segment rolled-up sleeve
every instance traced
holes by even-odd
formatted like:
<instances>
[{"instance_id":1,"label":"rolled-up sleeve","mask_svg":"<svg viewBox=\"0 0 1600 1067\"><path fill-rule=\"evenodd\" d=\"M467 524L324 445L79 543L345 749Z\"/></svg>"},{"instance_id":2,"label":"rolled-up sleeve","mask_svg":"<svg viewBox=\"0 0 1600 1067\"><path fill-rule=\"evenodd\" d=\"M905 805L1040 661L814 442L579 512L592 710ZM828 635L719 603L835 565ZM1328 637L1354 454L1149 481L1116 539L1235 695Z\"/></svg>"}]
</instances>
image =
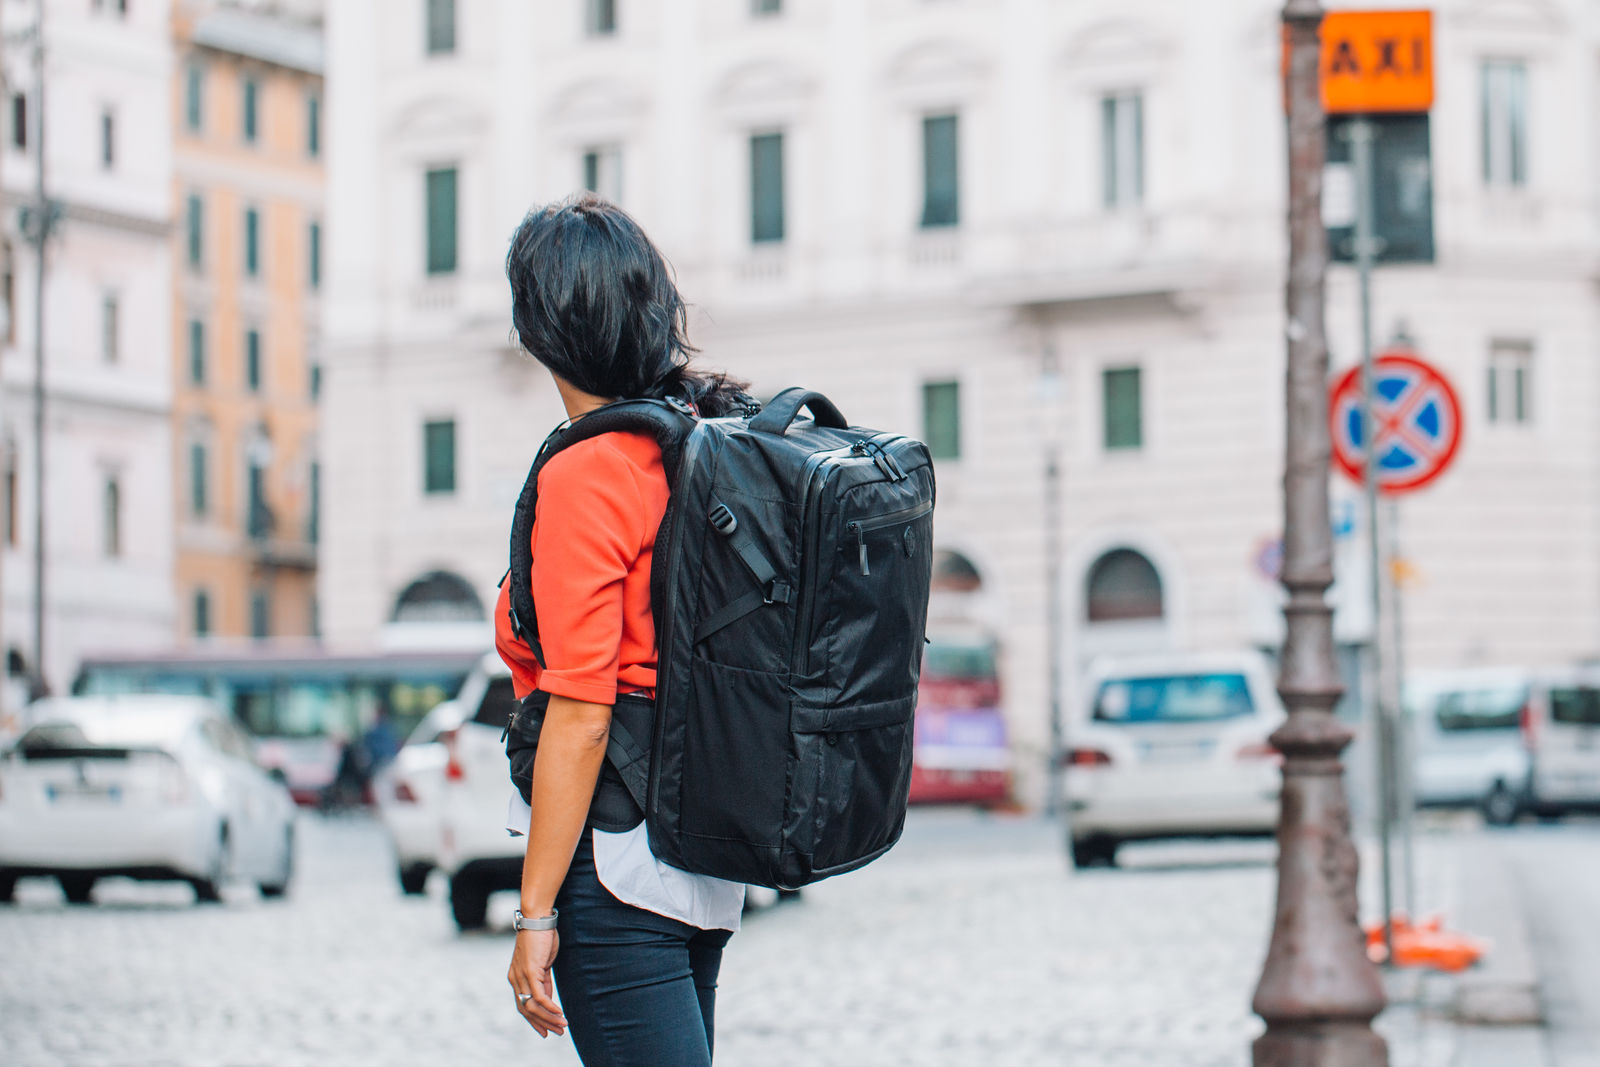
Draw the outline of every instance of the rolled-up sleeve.
<instances>
[{"instance_id":1,"label":"rolled-up sleeve","mask_svg":"<svg viewBox=\"0 0 1600 1067\"><path fill-rule=\"evenodd\" d=\"M602 436L573 446L552 460L541 473L533 539L532 585L544 662L537 687L547 693L598 704L615 703L624 623L624 580L644 549L645 507L632 464Z\"/></svg>"}]
</instances>

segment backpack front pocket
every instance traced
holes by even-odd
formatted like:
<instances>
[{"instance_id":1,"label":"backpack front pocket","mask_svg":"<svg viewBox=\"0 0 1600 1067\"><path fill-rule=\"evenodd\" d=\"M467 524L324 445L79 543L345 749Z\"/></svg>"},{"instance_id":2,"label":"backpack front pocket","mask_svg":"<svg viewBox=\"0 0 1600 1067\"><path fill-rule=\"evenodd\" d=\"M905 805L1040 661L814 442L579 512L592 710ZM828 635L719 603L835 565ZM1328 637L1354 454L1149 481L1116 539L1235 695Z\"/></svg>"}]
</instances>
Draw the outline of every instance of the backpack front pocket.
<instances>
[{"instance_id":1,"label":"backpack front pocket","mask_svg":"<svg viewBox=\"0 0 1600 1067\"><path fill-rule=\"evenodd\" d=\"M817 637L825 661L822 676L833 700L840 706L863 706L901 699L916 692L928 603L927 592L932 566L932 499L925 499L899 507L885 506L888 487L880 483L858 489L856 506L840 515L836 552L832 555L822 592ZM872 649L872 656L860 655L860 649Z\"/></svg>"}]
</instances>

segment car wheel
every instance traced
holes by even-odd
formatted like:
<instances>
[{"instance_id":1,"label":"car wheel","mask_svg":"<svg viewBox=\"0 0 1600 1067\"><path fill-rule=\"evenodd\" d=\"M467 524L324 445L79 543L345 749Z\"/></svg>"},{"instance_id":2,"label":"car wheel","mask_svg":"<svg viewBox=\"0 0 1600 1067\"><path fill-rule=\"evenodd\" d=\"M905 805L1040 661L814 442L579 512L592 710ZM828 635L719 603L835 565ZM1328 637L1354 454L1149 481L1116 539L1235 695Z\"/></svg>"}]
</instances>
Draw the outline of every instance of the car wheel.
<instances>
[{"instance_id":1,"label":"car wheel","mask_svg":"<svg viewBox=\"0 0 1600 1067\"><path fill-rule=\"evenodd\" d=\"M486 924L487 914L488 892L482 879L458 875L451 879L450 896L452 913L459 930L466 931L482 929Z\"/></svg>"},{"instance_id":2,"label":"car wheel","mask_svg":"<svg viewBox=\"0 0 1600 1067\"><path fill-rule=\"evenodd\" d=\"M15 875L7 873L0 873L0 904L8 904L14 902L17 879Z\"/></svg>"},{"instance_id":3,"label":"car wheel","mask_svg":"<svg viewBox=\"0 0 1600 1067\"><path fill-rule=\"evenodd\" d=\"M203 878L189 879L198 903L217 903L221 901L221 888L229 870L230 842L228 827L224 824L220 829L218 846L209 875Z\"/></svg>"},{"instance_id":4,"label":"car wheel","mask_svg":"<svg viewBox=\"0 0 1600 1067\"><path fill-rule=\"evenodd\" d=\"M403 893L409 896L421 895L425 893L427 880L432 869L431 865L424 863L418 863L398 868L398 880Z\"/></svg>"},{"instance_id":5,"label":"car wheel","mask_svg":"<svg viewBox=\"0 0 1600 1067\"><path fill-rule=\"evenodd\" d=\"M1072 857L1075 868L1112 867L1116 866L1116 855L1118 844L1117 840L1101 835L1096 835L1082 839L1074 839L1071 844Z\"/></svg>"},{"instance_id":6,"label":"car wheel","mask_svg":"<svg viewBox=\"0 0 1600 1067\"><path fill-rule=\"evenodd\" d=\"M60 885L67 901L72 904L79 905L90 903L92 892L97 880L93 875L74 874L59 876Z\"/></svg>"},{"instance_id":7,"label":"car wheel","mask_svg":"<svg viewBox=\"0 0 1600 1067\"><path fill-rule=\"evenodd\" d=\"M277 899L285 896L294 871L294 835L292 825L285 832L283 868L280 877L273 881L259 884L259 890L262 897L270 899Z\"/></svg>"},{"instance_id":8,"label":"car wheel","mask_svg":"<svg viewBox=\"0 0 1600 1067\"><path fill-rule=\"evenodd\" d=\"M1482 814L1486 823L1492 826L1508 826L1515 823L1521 812L1521 804L1518 797L1502 782L1497 782L1481 803Z\"/></svg>"}]
</instances>

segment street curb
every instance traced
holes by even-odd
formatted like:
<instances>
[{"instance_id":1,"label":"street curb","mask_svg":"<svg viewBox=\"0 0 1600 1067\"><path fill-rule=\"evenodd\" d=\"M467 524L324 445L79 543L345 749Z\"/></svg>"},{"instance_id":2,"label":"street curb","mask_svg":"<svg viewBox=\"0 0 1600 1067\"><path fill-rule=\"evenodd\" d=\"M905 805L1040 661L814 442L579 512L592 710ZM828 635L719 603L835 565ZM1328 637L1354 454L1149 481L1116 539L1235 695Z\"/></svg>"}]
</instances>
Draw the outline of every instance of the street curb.
<instances>
[{"instance_id":1,"label":"street curb","mask_svg":"<svg viewBox=\"0 0 1600 1067\"><path fill-rule=\"evenodd\" d=\"M1473 851L1473 863L1461 886L1459 929L1488 940L1489 946L1481 963L1458 978L1452 1013L1457 1023L1499 1027L1543 1025L1544 1016L1537 971L1520 898L1503 849L1492 833L1487 833Z\"/></svg>"}]
</instances>

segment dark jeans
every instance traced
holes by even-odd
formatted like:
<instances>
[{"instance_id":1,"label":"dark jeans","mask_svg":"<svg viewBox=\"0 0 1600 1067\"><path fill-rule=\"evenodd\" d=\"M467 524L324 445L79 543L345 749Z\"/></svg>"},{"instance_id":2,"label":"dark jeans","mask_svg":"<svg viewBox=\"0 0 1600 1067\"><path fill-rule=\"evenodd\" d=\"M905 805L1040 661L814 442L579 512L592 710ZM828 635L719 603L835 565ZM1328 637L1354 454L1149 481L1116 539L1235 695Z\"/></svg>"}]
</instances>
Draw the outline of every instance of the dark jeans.
<instances>
[{"instance_id":1,"label":"dark jeans","mask_svg":"<svg viewBox=\"0 0 1600 1067\"><path fill-rule=\"evenodd\" d=\"M585 1067L710 1067L713 1043L715 990L722 952L731 934L724 930L703 930L621 902L600 883L595 870L591 832L586 827L557 900L560 944L553 971L570 1037Z\"/></svg>"}]
</instances>

